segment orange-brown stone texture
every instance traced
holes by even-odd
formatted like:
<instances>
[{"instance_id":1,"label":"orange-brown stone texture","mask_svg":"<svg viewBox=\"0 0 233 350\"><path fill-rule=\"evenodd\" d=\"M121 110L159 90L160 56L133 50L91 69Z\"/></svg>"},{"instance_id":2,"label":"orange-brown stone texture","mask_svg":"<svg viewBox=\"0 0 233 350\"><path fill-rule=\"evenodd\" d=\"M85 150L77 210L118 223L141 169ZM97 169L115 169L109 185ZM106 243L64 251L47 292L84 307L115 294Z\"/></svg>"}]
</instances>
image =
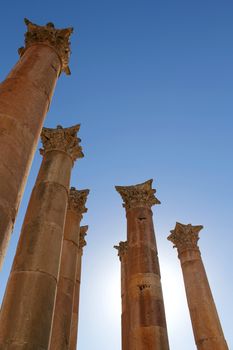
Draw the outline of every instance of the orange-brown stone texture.
<instances>
[{"instance_id":1,"label":"orange-brown stone texture","mask_svg":"<svg viewBox=\"0 0 233 350\"><path fill-rule=\"evenodd\" d=\"M69 194L68 207L66 217L62 250L59 276L54 313L51 339L50 350L68 350L69 348L73 307L74 293L76 278L77 262L79 254L80 228L80 222L82 218L82 214L87 211L85 204L89 190L81 190L79 191L72 187Z\"/></svg>"},{"instance_id":2,"label":"orange-brown stone texture","mask_svg":"<svg viewBox=\"0 0 233 350\"><path fill-rule=\"evenodd\" d=\"M127 345L129 350L168 350L169 348L165 314L160 275L158 256L152 217L151 205L160 203L154 195L155 191L152 188L152 179L144 183L133 186L117 186L116 188L124 200L123 206L126 208L127 226L127 315L126 319L128 323L128 340Z\"/></svg>"},{"instance_id":3,"label":"orange-brown stone texture","mask_svg":"<svg viewBox=\"0 0 233 350\"><path fill-rule=\"evenodd\" d=\"M82 262L83 248L86 244L85 237L87 233L88 227L87 225L85 226L81 226L80 231L79 247L78 254L76 270L76 277L74 293L73 298L73 310L72 315L71 332L70 337L69 350L76 350L77 348L78 325L79 311L80 292L81 276Z\"/></svg>"},{"instance_id":4,"label":"orange-brown stone texture","mask_svg":"<svg viewBox=\"0 0 233 350\"><path fill-rule=\"evenodd\" d=\"M202 260L199 248L197 244L199 237L199 233L203 226L192 226L191 224L185 225L177 222L175 229L171 231L171 235L167 238L177 247L182 269L185 287L189 310L191 318L195 341L198 350L227 350L228 348L222 329L216 308Z\"/></svg>"},{"instance_id":5,"label":"orange-brown stone texture","mask_svg":"<svg viewBox=\"0 0 233 350\"><path fill-rule=\"evenodd\" d=\"M61 71L69 72L68 65L69 51L69 37L73 29L71 28L60 30L54 28L53 24L49 24L45 26L38 26L25 19L28 31L25 35L25 47L19 50L20 55L20 59L7 77L0 85L0 140L1 144L0 151L0 267L1 267L13 227L22 196L24 188L31 164L38 142L45 116L49 108L57 79Z\"/></svg>"},{"instance_id":6,"label":"orange-brown stone texture","mask_svg":"<svg viewBox=\"0 0 233 350\"><path fill-rule=\"evenodd\" d=\"M127 241L125 242L121 242L120 241L119 246L113 246L118 250L118 254L121 264L121 297L122 303L121 324L121 330L122 346L122 350L126 350L129 349L128 340L129 342L129 321L128 316L129 318L128 296L128 288L127 283L128 279L127 248L128 248Z\"/></svg>"},{"instance_id":7,"label":"orange-brown stone texture","mask_svg":"<svg viewBox=\"0 0 233 350\"><path fill-rule=\"evenodd\" d=\"M39 173L31 196L22 229L13 265L8 282L0 314L0 349L35 350L35 349L48 350L49 345L57 284L64 228L68 199L68 195L71 171L74 161L83 156L76 133L79 129L79 125L71 128L64 129L60 126L55 129L43 129L42 136L43 150L41 150L43 158Z\"/></svg>"}]
</instances>

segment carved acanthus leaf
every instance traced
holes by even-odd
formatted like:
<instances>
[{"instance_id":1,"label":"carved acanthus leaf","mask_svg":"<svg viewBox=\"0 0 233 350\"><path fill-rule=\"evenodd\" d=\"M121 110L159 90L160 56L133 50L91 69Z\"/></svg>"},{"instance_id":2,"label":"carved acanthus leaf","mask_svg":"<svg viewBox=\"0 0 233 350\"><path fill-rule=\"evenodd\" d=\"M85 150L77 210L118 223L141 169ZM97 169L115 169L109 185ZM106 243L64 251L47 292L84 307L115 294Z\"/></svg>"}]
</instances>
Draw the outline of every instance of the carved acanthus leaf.
<instances>
[{"instance_id":1,"label":"carved acanthus leaf","mask_svg":"<svg viewBox=\"0 0 233 350\"><path fill-rule=\"evenodd\" d=\"M82 190L76 190L75 187L71 187L69 195L68 205L68 209L75 211L80 214L82 215L82 214L87 212L87 208L85 206L87 199L87 197L90 191L88 189Z\"/></svg>"},{"instance_id":2,"label":"carved acanthus leaf","mask_svg":"<svg viewBox=\"0 0 233 350\"><path fill-rule=\"evenodd\" d=\"M46 152L53 150L58 150L66 152L72 159L74 161L79 158L85 157L84 156L82 151L82 147L78 143L82 140L77 137L77 133L80 129L80 125L76 125L69 128L64 128L58 125L56 129L46 128L42 128L41 139L44 149L40 150L42 155Z\"/></svg>"},{"instance_id":3,"label":"carved acanthus leaf","mask_svg":"<svg viewBox=\"0 0 233 350\"><path fill-rule=\"evenodd\" d=\"M132 186L117 186L115 187L117 191L121 196L124 202L122 206L128 209L139 207L145 207L152 208L150 207L156 204L160 204L160 202L155 196L156 190L152 188L152 184L153 180L152 179L140 184L139 184Z\"/></svg>"},{"instance_id":4,"label":"carved acanthus leaf","mask_svg":"<svg viewBox=\"0 0 233 350\"><path fill-rule=\"evenodd\" d=\"M116 249L117 249L118 253L119 259L122 260L122 257L126 255L128 247L128 242L126 241L121 241L117 247L117 245L113 247Z\"/></svg>"},{"instance_id":5,"label":"carved acanthus leaf","mask_svg":"<svg viewBox=\"0 0 233 350\"><path fill-rule=\"evenodd\" d=\"M81 226L80 229L80 234L79 245L79 249L81 249L82 250L84 246L88 245L87 244L85 238L85 237L87 234L88 229L88 225L84 225L86 226Z\"/></svg>"},{"instance_id":6,"label":"carved acanthus leaf","mask_svg":"<svg viewBox=\"0 0 233 350\"><path fill-rule=\"evenodd\" d=\"M40 26L35 24L31 22L28 19L24 19L25 23L27 26L27 31L25 34L25 47L20 48L18 51L21 57L27 49L27 48L31 46L39 43L41 44L45 44L53 48L57 53L60 58L62 64L61 71L63 71L68 75L70 75L70 70L68 64L69 64L70 50L70 36L73 32L73 28L57 29L55 28L53 23L48 23L44 26Z\"/></svg>"},{"instance_id":7,"label":"carved acanthus leaf","mask_svg":"<svg viewBox=\"0 0 233 350\"><path fill-rule=\"evenodd\" d=\"M190 224L185 225L177 222L175 228L175 229L170 231L171 233L168 237L167 239L173 243L174 245L179 251L189 249L197 249L198 247L197 242L198 244L199 237L199 233L203 227L203 226L199 225L197 226L193 226Z\"/></svg>"}]
</instances>

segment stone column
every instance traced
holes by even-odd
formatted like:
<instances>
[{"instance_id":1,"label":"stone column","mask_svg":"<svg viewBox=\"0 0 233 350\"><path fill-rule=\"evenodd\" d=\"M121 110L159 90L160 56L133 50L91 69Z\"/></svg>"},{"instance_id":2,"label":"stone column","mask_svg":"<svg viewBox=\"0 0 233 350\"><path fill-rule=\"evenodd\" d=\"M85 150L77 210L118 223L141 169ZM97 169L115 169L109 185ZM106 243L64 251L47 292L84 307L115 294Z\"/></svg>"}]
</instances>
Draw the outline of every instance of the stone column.
<instances>
[{"instance_id":1,"label":"stone column","mask_svg":"<svg viewBox=\"0 0 233 350\"><path fill-rule=\"evenodd\" d=\"M87 224L86 226L81 226L80 229L79 251L78 255L76 271L76 280L74 293L73 300L73 308L72 317L71 332L70 339L69 350L76 350L77 346L78 327L79 307L80 292L81 276L82 258L83 252L83 248L86 244L85 237L87 233L88 228Z\"/></svg>"},{"instance_id":2,"label":"stone column","mask_svg":"<svg viewBox=\"0 0 233 350\"><path fill-rule=\"evenodd\" d=\"M120 193L124 202L122 206L126 208L127 226L127 241L128 245L127 252L127 270L128 280L127 282L128 294L129 330L129 350L152 350L156 349L165 350L169 350L166 322L160 275L160 271L154 230L153 225L151 205L160 203L154 195L156 191L152 189L152 179L147 182L133 186L116 186L116 190Z\"/></svg>"},{"instance_id":3,"label":"stone column","mask_svg":"<svg viewBox=\"0 0 233 350\"><path fill-rule=\"evenodd\" d=\"M192 226L191 224L185 225L177 222L175 228L171 233L168 238L178 250L178 256L180 260L182 269L187 299L196 345L198 350L227 350L228 348L221 326L205 270L197 243L199 239L199 233L203 226Z\"/></svg>"},{"instance_id":4,"label":"stone column","mask_svg":"<svg viewBox=\"0 0 233 350\"><path fill-rule=\"evenodd\" d=\"M82 218L82 214L86 212L85 204L88 196L89 190L82 190L78 191L73 186L70 191L64 232L64 236L61 259L59 276L54 313L50 350L68 350L71 328L73 302L73 298L75 285L77 260L79 253L80 227L80 222Z\"/></svg>"},{"instance_id":5,"label":"stone column","mask_svg":"<svg viewBox=\"0 0 233 350\"><path fill-rule=\"evenodd\" d=\"M0 85L0 269L2 264L19 206L31 164L38 142L45 116L49 108L57 79L61 72L64 71L69 74L68 62L70 53L69 42L69 38L73 28L61 29L62 30L55 29L53 24L49 23L45 26L38 26L25 19L28 31L25 35L25 47L19 49L20 59L7 77Z\"/></svg>"},{"instance_id":6,"label":"stone column","mask_svg":"<svg viewBox=\"0 0 233 350\"><path fill-rule=\"evenodd\" d=\"M42 150L43 160L40 169L28 206L23 225L17 249L4 298L0 315L0 349L45 350L49 349L49 344L58 276L64 228L68 199L68 195L71 171L73 163L76 159L83 156L76 133L79 129L79 125L64 129L60 126L55 129L44 128L41 136L44 149Z\"/></svg>"},{"instance_id":7,"label":"stone column","mask_svg":"<svg viewBox=\"0 0 233 350\"><path fill-rule=\"evenodd\" d=\"M128 268L127 263L127 241L125 242L121 242L120 241L119 246L113 246L118 250L118 254L121 264L121 296L122 304L121 325L122 346L122 350L128 350L129 348L128 342L129 336L129 323L128 316L129 318L128 305L128 293L127 282L128 278L127 269Z\"/></svg>"}]
</instances>

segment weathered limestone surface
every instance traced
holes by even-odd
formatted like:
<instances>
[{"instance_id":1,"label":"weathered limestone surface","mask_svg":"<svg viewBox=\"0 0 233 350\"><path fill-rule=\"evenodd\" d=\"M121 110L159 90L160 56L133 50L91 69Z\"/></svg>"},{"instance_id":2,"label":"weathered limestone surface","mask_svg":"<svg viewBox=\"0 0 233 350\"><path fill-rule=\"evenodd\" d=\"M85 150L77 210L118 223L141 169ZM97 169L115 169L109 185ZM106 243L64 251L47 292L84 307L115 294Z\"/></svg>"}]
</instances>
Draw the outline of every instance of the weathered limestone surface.
<instances>
[{"instance_id":1,"label":"weathered limestone surface","mask_svg":"<svg viewBox=\"0 0 233 350\"><path fill-rule=\"evenodd\" d=\"M156 191L152 189L152 179L146 182L138 185L125 187L117 186L116 189L120 194L124 202L123 205L126 209L127 225L127 268L128 310L129 316L125 318L129 321L128 350L168 350L169 347L163 298L160 277L160 273L156 242L153 224L151 206L160 203L154 195Z\"/></svg>"},{"instance_id":2,"label":"weathered limestone surface","mask_svg":"<svg viewBox=\"0 0 233 350\"><path fill-rule=\"evenodd\" d=\"M221 326L205 270L201 257L200 251L197 243L199 239L199 233L203 226L192 226L191 224L185 225L177 222L174 230L172 230L168 238L178 250L178 256L180 260L182 269L187 298L192 324L196 345L198 350L227 350L228 348Z\"/></svg>"},{"instance_id":3,"label":"weathered limestone surface","mask_svg":"<svg viewBox=\"0 0 233 350\"><path fill-rule=\"evenodd\" d=\"M71 170L74 161L83 156L76 133L79 129L79 125L65 129L59 126L55 129L43 128L41 137L44 149L41 151L43 158L39 173L31 196L25 217L16 253L4 298L0 315L0 350L36 350L47 350L49 346L50 336L57 284L67 204Z\"/></svg>"},{"instance_id":4,"label":"weathered limestone surface","mask_svg":"<svg viewBox=\"0 0 233 350\"><path fill-rule=\"evenodd\" d=\"M76 350L77 346L78 327L79 307L80 294L81 274L82 262L83 248L86 244L85 237L86 235L88 230L88 226L87 225L85 226L81 226L80 229L79 247L78 254L76 270L76 279L74 292L73 297L73 302L71 330L70 339L69 350Z\"/></svg>"},{"instance_id":5,"label":"weathered limestone surface","mask_svg":"<svg viewBox=\"0 0 233 350\"><path fill-rule=\"evenodd\" d=\"M72 31L72 28L58 30L51 23L44 26L38 26L25 19L28 31L25 35L25 47L19 50L21 58L4 81L0 85L0 199L0 267L1 267L8 244L21 199L28 174L40 135L45 116L49 108L56 82L59 75L62 70L68 72L68 61L70 52L69 45L69 37Z\"/></svg>"},{"instance_id":6,"label":"weathered limestone surface","mask_svg":"<svg viewBox=\"0 0 233 350\"><path fill-rule=\"evenodd\" d=\"M129 318L128 301L128 288L127 283L128 279L127 268L128 270L127 261L127 241L125 242L121 242L120 241L119 246L113 246L118 250L118 254L121 264L121 294L122 304L121 325L122 346L122 350L126 350L129 349L128 341L129 339L129 323L128 316Z\"/></svg>"},{"instance_id":7,"label":"weathered limestone surface","mask_svg":"<svg viewBox=\"0 0 233 350\"><path fill-rule=\"evenodd\" d=\"M73 298L75 286L77 261L79 254L80 228L80 222L82 218L82 214L87 211L85 205L89 190L81 190L79 191L72 187L69 194L69 198L65 224L63 245L62 250L60 269L59 276L54 313L50 350L69 350L69 345L71 329L71 325L73 306Z\"/></svg>"}]
</instances>

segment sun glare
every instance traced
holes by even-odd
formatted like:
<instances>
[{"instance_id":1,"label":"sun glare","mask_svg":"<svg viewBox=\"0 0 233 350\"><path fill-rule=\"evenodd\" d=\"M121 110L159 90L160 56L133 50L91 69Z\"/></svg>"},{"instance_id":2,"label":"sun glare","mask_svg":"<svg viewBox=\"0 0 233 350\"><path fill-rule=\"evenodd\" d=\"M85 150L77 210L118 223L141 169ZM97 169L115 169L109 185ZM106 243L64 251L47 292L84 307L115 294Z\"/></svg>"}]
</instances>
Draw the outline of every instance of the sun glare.
<instances>
[{"instance_id":1,"label":"sun glare","mask_svg":"<svg viewBox=\"0 0 233 350\"><path fill-rule=\"evenodd\" d=\"M177 271L178 270L171 265L173 264L164 264L162 267L162 285L165 305L167 322L170 327L174 329L180 328L181 324L180 322L177 322L177 320L184 320L186 311L186 298L184 289L184 285L182 277L182 274Z\"/></svg>"},{"instance_id":2,"label":"sun glare","mask_svg":"<svg viewBox=\"0 0 233 350\"><path fill-rule=\"evenodd\" d=\"M105 287L104 298L105 299L106 311L108 317L111 322L116 322L120 319L121 309L121 294L120 277L119 273L116 271L112 271L109 273L109 277Z\"/></svg>"}]
</instances>

